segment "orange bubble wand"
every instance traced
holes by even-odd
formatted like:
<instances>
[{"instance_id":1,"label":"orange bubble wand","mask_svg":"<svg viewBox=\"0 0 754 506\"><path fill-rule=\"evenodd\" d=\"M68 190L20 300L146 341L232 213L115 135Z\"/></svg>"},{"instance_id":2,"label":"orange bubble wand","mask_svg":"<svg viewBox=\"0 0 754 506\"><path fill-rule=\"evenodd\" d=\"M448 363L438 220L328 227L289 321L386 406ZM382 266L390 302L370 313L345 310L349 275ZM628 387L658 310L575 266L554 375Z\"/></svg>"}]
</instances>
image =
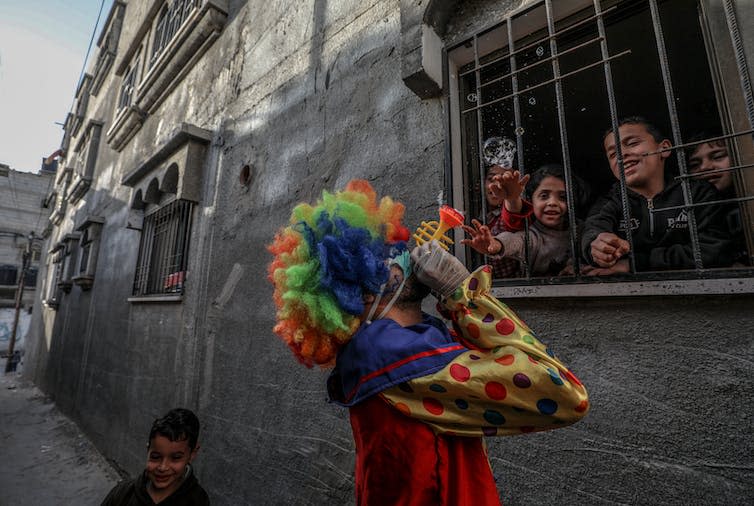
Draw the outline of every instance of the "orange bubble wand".
<instances>
[{"instance_id":1,"label":"orange bubble wand","mask_svg":"<svg viewBox=\"0 0 754 506\"><path fill-rule=\"evenodd\" d=\"M413 236L418 246L430 241L435 240L447 251L450 245L455 242L444 233L454 228L463 224L465 217L461 212L447 205L442 205L439 210L440 219L439 223L436 221L422 221Z\"/></svg>"}]
</instances>

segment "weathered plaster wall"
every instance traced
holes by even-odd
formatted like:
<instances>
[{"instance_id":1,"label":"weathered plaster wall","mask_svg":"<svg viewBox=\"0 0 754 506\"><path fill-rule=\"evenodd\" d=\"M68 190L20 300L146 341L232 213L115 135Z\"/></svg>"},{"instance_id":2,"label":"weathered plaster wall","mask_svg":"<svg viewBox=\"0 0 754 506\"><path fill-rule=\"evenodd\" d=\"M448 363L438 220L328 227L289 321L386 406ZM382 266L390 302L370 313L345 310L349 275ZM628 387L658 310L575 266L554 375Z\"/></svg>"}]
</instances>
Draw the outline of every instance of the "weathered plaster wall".
<instances>
[{"instance_id":1,"label":"weathered plaster wall","mask_svg":"<svg viewBox=\"0 0 754 506\"><path fill-rule=\"evenodd\" d=\"M197 473L216 504L353 504L353 453L347 411L326 403L325 372L301 367L271 331L275 314L265 268L270 258L264 247L287 220L291 206L358 177L369 179L381 194L389 194L407 204L406 224L414 224L436 213L436 197L443 185L446 118L443 99L419 100L401 80L401 2L256 1L229 3L229 18L222 35L119 154L102 143L94 187L61 227L72 227L76 215L89 213L106 217L95 282L89 293L75 287L62 301L57 313L35 308L36 359L29 371L65 412L74 416L104 454L132 474L143 466L145 437L152 419L176 404L196 409L204 425ZM548 341L589 387L593 405L591 414L576 426L556 432L489 441L492 465L505 504L687 504L742 504L754 501L752 443L752 296L530 300L509 301L544 341ZM181 121L215 132L204 169L204 194L195 214L186 293L181 304L129 303L140 234L125 227L130 189L119 184L122 177L154 152ZM119 79L111 77L90 107L93 115L111 122ZM129 2L124 26L135 25L152 2ZM241 166L252 167L249 187L239 184Z\"/></svg>"}]
</instances>

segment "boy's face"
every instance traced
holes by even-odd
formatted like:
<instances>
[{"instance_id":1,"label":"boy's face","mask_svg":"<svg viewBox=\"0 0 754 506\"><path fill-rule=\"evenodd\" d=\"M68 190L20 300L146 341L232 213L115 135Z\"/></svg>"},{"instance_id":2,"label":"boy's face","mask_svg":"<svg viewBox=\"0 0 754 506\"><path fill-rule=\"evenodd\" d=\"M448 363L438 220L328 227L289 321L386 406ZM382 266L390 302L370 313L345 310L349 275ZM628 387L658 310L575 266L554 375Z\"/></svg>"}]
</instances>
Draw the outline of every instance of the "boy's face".
<instances>
[{"instance_id":1,"label":"boy's face","mask_svg":"<svg viewBox=\"0 0 754 506\"><path fill-rule=\"evenodd\" d=\"M663 186L665 162L671 151L645 156L646 153L653 153L671 146L670 141L666 139L660 142L655 140L643 124L626 124L619 127L619 133L623 158L626 183L627 187L636 190L651 188L657 185ZM604 148L614 176L619 179L619 172L615 136L611 133L606 136L604 143Z\"/></svg>"},{"instance_id":2,"label":"boy's face","mask_svg":"<svg viewBox=\"0 0 754 506\"><path fill-rule=\"evenodd\" d=\"M715 142L713 143L704 143L697 146L689 158L688 162L689 170L692 174L700 174L700 179L706 180L712 184L720 191L724 191L732 187L733 183L732 172L723 172L704 175L705 172L718 169L726 169L731 166L729 154L727 147L724 142Z\"/></svg>"},{"instance_id":3,"label":"boy's face","mask_svg":"<svg viewBox=\"0 0 754 506\"><path fill-rule=\"evenodd\" d=\"M533 213L538 221L543 225L549 228L556 229L562 229L566 223L565 219L567 212L566 195L566 191L564 183L561 179L553 176L547 176L541 182L535 190L532 196Z\"/></svg>"},{"instance_id":4,"label":"boy's face","mask_svg":"<svg viewBox=\"0 0 754 506\"><path fill-rule=\"evenodd\" d=\"M501 206L503 202L503 198L500 194L493 191L494 178L514 169L510 168L504 168L498 165L494 165L489 168L486 175L484 184L485 190L485 194L487 201L488 208L496 208Z\"/></svg>"},{"instance_id":5,"label":"boy's face","mask_svg":"<svg viewBox=\"0 0 754 506\"><path fill-rule=\"evenodd\" d=\"M163 435L157 434L150 442L146 467L147 476L154 488L168 495L176 490L183 480L188 464L193 461L198 450L198 446L192 451L187 440L173 441Z\"/></svg>"}]
</instances>

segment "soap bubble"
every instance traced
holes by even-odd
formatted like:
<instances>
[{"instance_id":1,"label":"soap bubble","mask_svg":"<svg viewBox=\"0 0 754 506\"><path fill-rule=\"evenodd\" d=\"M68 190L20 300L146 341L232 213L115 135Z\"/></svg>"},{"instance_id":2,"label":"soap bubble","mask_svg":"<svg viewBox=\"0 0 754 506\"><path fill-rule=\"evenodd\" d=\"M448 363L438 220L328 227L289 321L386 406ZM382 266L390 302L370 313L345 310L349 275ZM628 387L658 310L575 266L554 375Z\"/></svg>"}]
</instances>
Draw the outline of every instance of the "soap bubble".
<instances>
[{"instance_id":1,"label":"soap bubble","mask_svg":"<svg viewBox=\"0 0 754 506\"><path fill-rule=\"evenodd\" d=\"M467 101L472 102L476 102L477 100L477 95L474 93L470 93L467 97Z\"/></svg>"},{"instance_id":2,"label":"soap bubble","mask_svg":"<svg viewBox=\"0 0 754 506\"><path fill-rule=\"evenodd\" d=\"M536 105L537 101L535 97L531 97L528 99L528 103L533 106L534 105Z\"/></svg>"},{"instance_id":3,"label":"soap bubble","mask_svg":"<svg viewBox=\"0 0 754 506\"><path fill-rule=\"evenodd\" d=\"M536 50L536 52L537 56L541 57L544 53L544 49L542 46L538 46Z\"/></svg>"},{"instance_id":4,"label":"soap bubble","mask_svg":"<svg viewBox=\"0 0 754 506\"><path fill-rule=\"evenodd\" d=\"M526 130L522 127L517 127L515 130L516 135L523 135L525 131Z\"/></svg>"},{"instance_id":5,"label":"soap bubble","mask_svg":"<svg viewBox=\"0 0 754 506\"><path fill-rule=\"evenodd\" d=\"M512 168L516 150L515 143L510 139L506 137L491 137L484 142L483 149L483 157L484 161L488 166L497 165L506 168Z\"/></svg>"}]
</instances>

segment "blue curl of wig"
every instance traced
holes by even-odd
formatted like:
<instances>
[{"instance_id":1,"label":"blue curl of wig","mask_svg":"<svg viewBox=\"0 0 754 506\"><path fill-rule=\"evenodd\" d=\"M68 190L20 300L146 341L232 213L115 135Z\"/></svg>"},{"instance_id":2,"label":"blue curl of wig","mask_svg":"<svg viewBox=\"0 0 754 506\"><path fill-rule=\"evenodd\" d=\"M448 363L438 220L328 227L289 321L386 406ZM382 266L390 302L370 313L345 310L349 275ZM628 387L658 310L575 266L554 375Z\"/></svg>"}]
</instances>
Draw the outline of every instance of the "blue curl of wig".
<instances>
[{"instance_id":1,"label":"blue curl of wig","mask_svg":"<svg viewBox=\"0 0 754 506\"><path fill-rule=\"evenodd\" d=\"M391 250L396 251L396 245L387 248L381 237L372 237L366 228L352 226L345 220L338 217L331 218L327 212L323 212L317 219L317 229L313 229L303 222L298 224L312 252L316 251L319 263L320 286L332 293L340 307L349 314L358 315L364 311L363 292L378 293L388 277L389 271L386 261Z\"/></svg>"}]
</instances>

